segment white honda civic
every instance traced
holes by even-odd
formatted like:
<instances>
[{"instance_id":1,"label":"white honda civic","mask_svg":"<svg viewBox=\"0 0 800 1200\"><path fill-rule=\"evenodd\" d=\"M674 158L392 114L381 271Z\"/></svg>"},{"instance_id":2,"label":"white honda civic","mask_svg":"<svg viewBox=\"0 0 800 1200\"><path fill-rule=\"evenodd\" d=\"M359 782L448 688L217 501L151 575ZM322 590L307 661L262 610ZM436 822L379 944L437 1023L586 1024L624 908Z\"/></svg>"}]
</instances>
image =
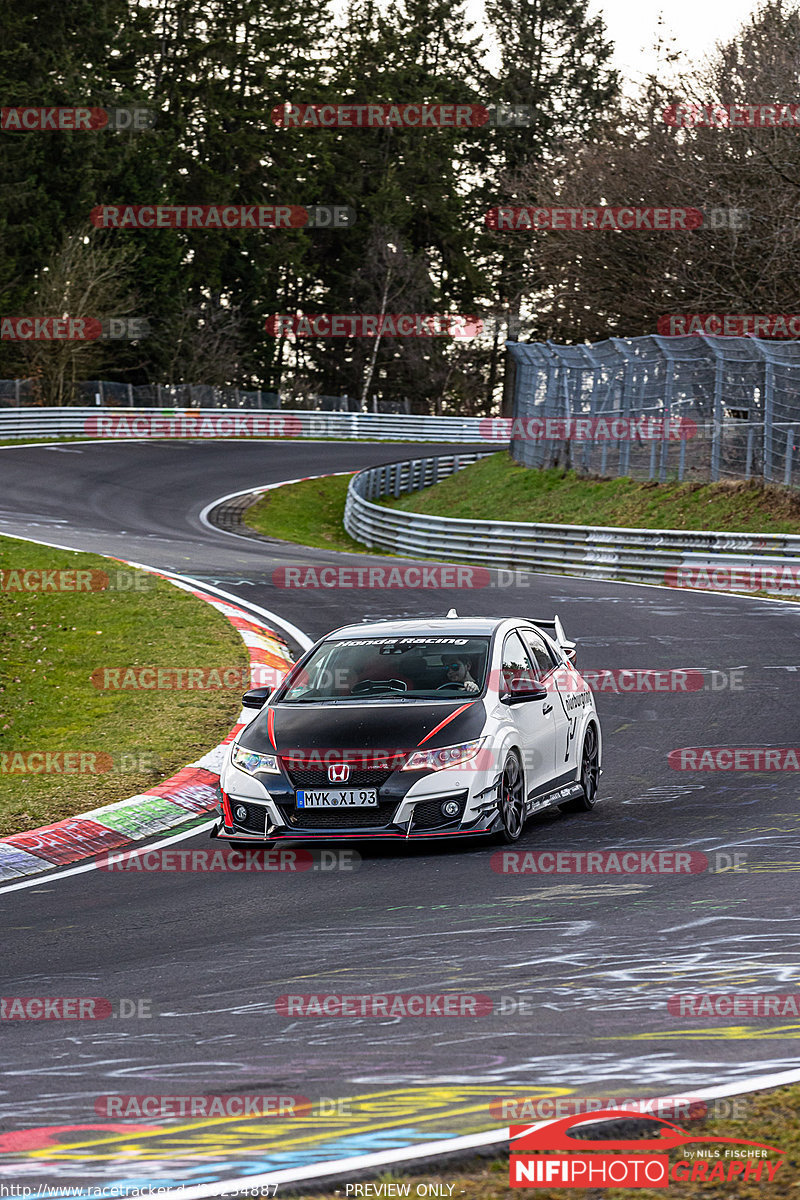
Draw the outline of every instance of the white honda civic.
<instances>
[{"instance_id":1,"label":"white honda civic","mask_svg":"<svg viewBox=\"0 0 800 1200\"><path fill-rule=\"evenodd\" d=\"M296 662L274 692L262 687L245 694L244 705L259 710L229 749L221 777L220 819L212 835L243 843L273 844L284 839L310 841L444 838L487 835L506 843L518 841L528 815L555 806L571 810L589 810L596 804L603 741L591 689L575 668L575 644L566 639L559 620L459 618L453 610L443 619L394 620L343 627L326 636Z\"/></svg>"}]
</instances>

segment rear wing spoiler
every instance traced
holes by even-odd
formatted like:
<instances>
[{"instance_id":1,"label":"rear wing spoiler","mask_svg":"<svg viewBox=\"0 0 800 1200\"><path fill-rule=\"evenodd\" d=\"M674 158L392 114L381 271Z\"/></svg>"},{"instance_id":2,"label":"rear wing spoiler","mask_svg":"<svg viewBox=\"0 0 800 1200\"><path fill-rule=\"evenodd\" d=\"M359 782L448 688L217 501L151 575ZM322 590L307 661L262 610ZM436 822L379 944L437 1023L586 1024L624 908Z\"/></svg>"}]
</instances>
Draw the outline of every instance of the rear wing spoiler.
<instances>
[{"instance_id":1,"label":"rear wing spoiler","mask_svg":"<svg viewBox=\"0 0 800 1200\"><path fill-rule=\"evenodd\" d=\"M545 619L531 618L533 623L544 630L556 643L570 663L575 664L577 651L576 642L569 640L566 636L559 618L556 614L552 619Z\"/></svg>"}]
</instances>

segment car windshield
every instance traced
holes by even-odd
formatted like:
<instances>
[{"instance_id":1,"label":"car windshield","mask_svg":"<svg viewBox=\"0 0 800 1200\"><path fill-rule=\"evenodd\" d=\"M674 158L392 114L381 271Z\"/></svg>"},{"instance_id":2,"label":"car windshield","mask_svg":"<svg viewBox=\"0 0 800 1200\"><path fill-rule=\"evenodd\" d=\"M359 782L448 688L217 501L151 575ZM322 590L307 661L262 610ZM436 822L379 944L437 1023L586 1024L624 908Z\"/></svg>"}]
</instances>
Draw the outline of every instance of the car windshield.
<instances>
[{"instance_id":1,"label":"car windshield","mask_svg":"<svg viewBox=\"0 0 800 1200\"><path fill-rule=\"evenodd\" d=\"M303 665L292 669L275 698L277 702L290 704L343 700L383 700L398 696L417 699L437 699L460 698L479 693L484 687L489 651L489 639L485 637L429 636L397 636L380 638L351 638L324 642Z\"/></svg>"}]
</instances>

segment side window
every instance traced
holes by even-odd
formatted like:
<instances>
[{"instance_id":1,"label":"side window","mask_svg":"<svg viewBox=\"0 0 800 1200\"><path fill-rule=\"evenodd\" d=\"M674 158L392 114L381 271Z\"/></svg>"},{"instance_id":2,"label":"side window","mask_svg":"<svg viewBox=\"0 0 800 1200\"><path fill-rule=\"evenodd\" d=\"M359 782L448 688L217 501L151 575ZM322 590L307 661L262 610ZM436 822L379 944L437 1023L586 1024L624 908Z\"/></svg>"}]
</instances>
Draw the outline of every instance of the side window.
<instances>
[{"instance_id":1,"label":"side window","mask_svg":"<svg viewBox=\"0 0 800 1200\"><path fill-rule=\"evenodd\" d=\"M522 632L522 637L540 676L547 674L556 664L551 652L544 641L535 631L527 630Z\"/></svg>"},{"instance_id":2,"label":"side window","mask_svg":"<svg viewBox=\"0 0 800 1200\"><path fill-rule=\"evenodd\" d=\"M510 692L529 689L536 682L536 674L531 664L530 658L520 637L515 631L506 636L503 648L501 672L502 676L503 690Z\"/></svg>"}]
</instances>

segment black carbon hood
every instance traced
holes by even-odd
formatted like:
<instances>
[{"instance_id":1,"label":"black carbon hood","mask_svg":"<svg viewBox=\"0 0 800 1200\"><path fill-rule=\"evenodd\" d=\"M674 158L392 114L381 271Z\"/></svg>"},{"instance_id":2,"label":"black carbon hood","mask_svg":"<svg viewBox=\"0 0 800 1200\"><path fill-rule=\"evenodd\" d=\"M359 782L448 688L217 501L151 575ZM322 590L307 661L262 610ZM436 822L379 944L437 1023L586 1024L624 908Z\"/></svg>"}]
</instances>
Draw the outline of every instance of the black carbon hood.
<instances>
[{"instance_id":1,"label":"black carbon hood","mask_svg":"<svg viewBox=\"0 0 800 1200\"><path fill-rule=\"evenodd\" d=\"M343 702L314 705L278 705L265 707L237 739L242 747L256 752L285 754L292 751L340 749L393 752L415 750L426 736L425 749L432 749L473 740L481 735L486 717L483 699L470 700L460 697L456 700L425 702L372 703L360 705Z\"/></svg>"}]
</instances>

